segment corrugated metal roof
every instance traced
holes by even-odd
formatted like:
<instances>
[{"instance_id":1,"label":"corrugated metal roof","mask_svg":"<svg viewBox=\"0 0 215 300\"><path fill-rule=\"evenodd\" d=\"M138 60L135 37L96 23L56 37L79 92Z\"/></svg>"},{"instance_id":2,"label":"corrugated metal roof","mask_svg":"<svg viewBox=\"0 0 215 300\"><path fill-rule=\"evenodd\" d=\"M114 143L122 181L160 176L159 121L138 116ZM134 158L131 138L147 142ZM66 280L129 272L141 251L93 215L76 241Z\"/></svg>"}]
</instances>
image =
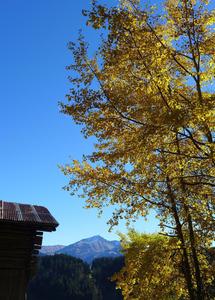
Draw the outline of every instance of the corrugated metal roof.
<instances>
[{"instance_id":1,"label":"corrugated metal roof","mask_svg":"<svg viewBox=\"0 0 215 300\"><path fill-rule=\"evenodd\" d=\"M53 230L59 225L58 223L48 210L47 208L41 206L25 204L15 203L10 202L0 201L0 223L13 223L32 224L37 228L42 230L46 230L46 228Z\"/></svg>"}]
</instances>

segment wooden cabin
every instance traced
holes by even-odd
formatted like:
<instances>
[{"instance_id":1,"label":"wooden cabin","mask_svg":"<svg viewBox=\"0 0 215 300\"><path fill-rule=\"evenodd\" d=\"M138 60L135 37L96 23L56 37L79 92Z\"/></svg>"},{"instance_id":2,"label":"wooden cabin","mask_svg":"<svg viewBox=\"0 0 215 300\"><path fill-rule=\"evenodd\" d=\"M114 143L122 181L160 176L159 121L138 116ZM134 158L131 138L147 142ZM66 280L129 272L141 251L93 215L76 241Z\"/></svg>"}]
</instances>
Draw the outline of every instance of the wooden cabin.
<instances>
[{"instance_id":1,"label":"wooden cabin","mask_svg":"<svg viewBox=\"0 0 215 300\"><path fill-rule=\"evenodd\" d=\"M57 222L47 209L44 207L33 205L15 203L0 201L0 300L26 300L26 291L29 280L34 274L36 270L37 256L42 244L43 231L48 232L55 231L58 224Z\"/></svg>"}]
</instances>

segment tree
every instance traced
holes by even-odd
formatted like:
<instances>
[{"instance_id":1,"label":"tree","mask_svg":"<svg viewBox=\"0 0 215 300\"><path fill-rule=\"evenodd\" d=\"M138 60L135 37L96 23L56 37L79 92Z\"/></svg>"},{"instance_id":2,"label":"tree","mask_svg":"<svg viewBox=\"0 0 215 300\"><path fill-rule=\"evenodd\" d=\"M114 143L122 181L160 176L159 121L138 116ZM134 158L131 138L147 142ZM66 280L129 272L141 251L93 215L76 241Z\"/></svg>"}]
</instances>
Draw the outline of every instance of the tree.
<instances>
[{"instance_id":1,"label":"tree","mask_svg":"<svg viewBox=\"0 0 215 300\"><path fill-rule=\"evenodd\" d=\"M40 257L37 275L33 279L30 283L28 289L28 300L72 300L78 300L121 300L122 296L121 291L117 290L115 282L111 282L111 276L115 273L120 271L124 264L124 257L120 256L114 258L110 257L98 258L93 261L91 267L79 259L69 256L60 254L62 255L44 256Z\"/></svg>"},{"instance_id":2,"label":"tree","mask_svg":"<svg viewBox=\"0 0 215 300\"><path fill-rule=\"evenodd\" d=\"M160 300L187 299L187 291L185 281L181 271L180 260L180 247L178 247L177 240L157 234L140 234L132 230L127 235L121 235L122 241L123 251L125 255L125 266L118 273L113 276L113 280L117 281L117 287L121 289L125 300L130 299L145 300L156 299Z\"/></svg>"},{"instance_id":3,"label":"tree","mask_svg":"<svg viewBox=\"0 0 215 300\"><path fill-rule=\"evenodd\" d=\"M63 167L63 171L70 179L67 189L74 192L81 188L82 194L86 198L86 207L96 207L101 211L106 205L116 205L117 207L109 223L111 227L118 224L119 219L134 220L140 216L146 216L151 209L156 210L163 232L178 239L180 243L182 267L190 299L207 299L205 286L212 279L206 257L206 251L214 237L214 214L215 210L214 195L214 109L215 97L213 91L215 64L214 42L215 38L214 30L215 12L209 10L207 0L167 0L162 9L146 8L137 0L120 1L119 7L106 7L93 1L92 10L83 12L88 18L87 23L95 29L100 29L107 34L103 36L101 45L93 58L89 58L87 52L88 45L80 35L79 45L69 44L74 56L74 63L67 68L73 71L71 81L73 85L67 97L69 102L61 105L62 111L71 116L79 124L83 125L82 131L85 137L95 136L97 140L95 151L81 162L75 161L71 164Z\"/></svg>"},{"instance_id":4,"label":"tree","mask_svg":"<svg viewBox=\"0 0 215 300\"><path fill-rule=\"evenodd\" d=\"M121 238L122 251L125 258L125 265L112 278L117 284L117 288L122 289L123 299L134 299L141 300L160 299L165 300L188 299L188 295L185 281L183 275L180 253L180 249L179 240L158 234L141 234L132 229L126 234L120 234ZM210 265L214 268L215 262L215 248L207 249L207 258ZM215 299L215 282L213 282L207 286L207 294L209 299Z\"/></svg>"},{"instance_id":5,"label":"tree","mask_svg":"<svg viewBox=\"0 0 215 300\"><path fill-rule=\"evenodd\" d=\"M120 290L116 290L116 286L115 282L112 281L111 278L115 273L120 271L124 265L124 257L120 256L118 257L112 257L114 258L108 257L98 258L94 260L92 264L91 269L96 286L101 295L101 299L104 300L122 300L122 294Z\"/></svg>"},{"instance_id":6,"label":"tree","mask_svg":"<svg viewBox=\"0 0 215 300\"><path fill-rule=\"evenodd\" d=\"M54 300L67 300L72 299L77 300L81 300L98 299L95 296L97 291L92 278L90 269L89 265L85 263L81 260L76 258L60 254L62 255L47 256L41 257L39 267L38 273L34 279L30 283L28 289L28 300L47 300L49 299Z\"/></svg>"}]
</instances>

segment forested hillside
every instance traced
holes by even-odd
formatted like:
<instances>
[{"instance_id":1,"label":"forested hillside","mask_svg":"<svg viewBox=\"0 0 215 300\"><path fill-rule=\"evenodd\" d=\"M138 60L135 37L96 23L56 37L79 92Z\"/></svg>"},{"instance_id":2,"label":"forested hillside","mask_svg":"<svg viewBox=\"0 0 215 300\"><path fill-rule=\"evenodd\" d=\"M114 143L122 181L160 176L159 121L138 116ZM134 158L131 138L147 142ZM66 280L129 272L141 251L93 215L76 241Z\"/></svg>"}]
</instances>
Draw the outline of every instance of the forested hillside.
<instances>
[{"instance_id":1,"label":"forested hillside","mask_svg":"<svg viewBox=\"0 0 215 300\"><path fill-rule=\"evenodd\" d=\"M116 291L116 286L114 282L110 281L110 277L117 272L121 270L124 265L124 259L121 255L121 257L112 258L108 257L98 258L93 261L92 266L91 268L96 287L98 289L99 293L99 297L98 299L106 300L115 299L113 300L118 300L123 299L121 291L118 288Z\"/></svg>"},{"instance_id":2,"label":"forested hillside","mask_svg":"<svg viewBox=\"0 0 215 300\"><path fill-rule=\"evenodd\" d=\"M118 300L122 299L121 292L115 289L115 283L111 282L110 278L114 273L122 268L123 264L123 257L113 258L101 258L94 260L91 267L81 260L73 257L61 254L61 255L48 256L40 257L37 276L30 282L28 290L28 300L72 300L101 300L105 299Z\"/></svg>"},{"instance_id":3,"label":"forested hillside","mask_svg":"<svg viewBox=\"0 0 215 300\"><path fill-rule=\"evenodd\" d=\"M116 289L116 284L109 279L114 275L112 274L119 273L125 265L128 269L128 259L131 251L129 250L125 257L121 256L116 258L112 258L108 257L98 258L93 261L91 266L84 262L80 259L69 256L63 254L51 256L44 256L40 257L37 274L35 278L30 282L28 290L28 300L108 300L121 300L123 299L121 291ZM211 266L214 266L215 258L215 249L211 248L208 252L207 256ZM215 293L215 284L214 282L208 286L207 292L210 298L208 299L214 299ZM144 274L148 277L146 270L144 270L144 265L138 269L139 275L143 277L140 281L144 281ZM135 256L135 260L138 260L138 248ZM140 293L144 299L152 299ZM177 295L174 299L178 299Z\"/></svg>"}]
</instances>

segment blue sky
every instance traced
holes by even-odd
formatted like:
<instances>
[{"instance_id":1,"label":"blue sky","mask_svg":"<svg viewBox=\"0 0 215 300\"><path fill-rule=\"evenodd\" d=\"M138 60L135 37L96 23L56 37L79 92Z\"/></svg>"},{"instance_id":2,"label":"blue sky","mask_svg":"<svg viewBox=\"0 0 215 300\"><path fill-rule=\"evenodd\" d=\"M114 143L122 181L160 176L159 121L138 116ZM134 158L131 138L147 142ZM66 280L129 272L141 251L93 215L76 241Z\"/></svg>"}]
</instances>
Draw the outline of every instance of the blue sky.
<instances>
[{"instance_id":1,"label":"blue sky","mask_svg":"<svg viewBox=\"0 0 215 300\"><path fill-rule=\"evenodd\" d=\"M67 79L68 73L64 68L72 62L72 57L67 48L67 42L76 40L78 29L84 27L85 21L81 14L81 10L89 6L90 0L39 0L35 1L19 0L9 0L0 2L0 35L1 39L0 98L1 103L0 116L0 180L1 184L0 199L8 201L41 205L46 206L56 218L60 224L56 232L45 234L44 244L68 244L83 238L98 234L108 239L117 239L116 231L127 231L123 223L110 234L106 222L111 213L111 209L107 209L101 218L97 218L97 210L83 210L83 201L74 196L72 197L61 188L68 182L56 165L69 162L71 158L81 158L82 154L89 153L93 147L92 142L84 139L80 133L80 128L73 123L71 119L59 113L58 102L63 100L70 86ZM148 223L141 221L136 224L137 229L143 231L156 231L156 222L152 216ZM90 41L94 44L95 37L93 32L85 28L84 31Z\"/></svg>"}]
</instances>

